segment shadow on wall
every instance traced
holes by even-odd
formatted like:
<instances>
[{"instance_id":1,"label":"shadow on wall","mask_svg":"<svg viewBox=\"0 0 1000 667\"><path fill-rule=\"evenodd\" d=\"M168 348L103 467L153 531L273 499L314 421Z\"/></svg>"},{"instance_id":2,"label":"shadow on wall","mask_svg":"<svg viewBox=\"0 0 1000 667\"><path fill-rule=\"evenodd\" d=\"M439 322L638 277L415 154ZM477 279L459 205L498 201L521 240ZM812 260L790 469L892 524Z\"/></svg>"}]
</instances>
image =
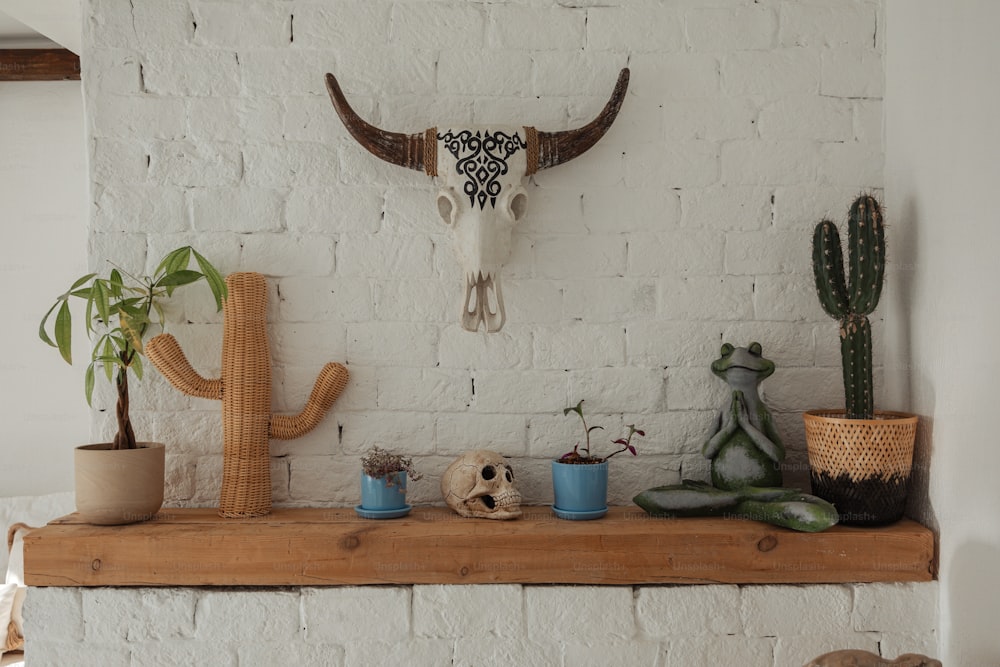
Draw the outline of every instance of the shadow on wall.
<instances>
[{"instance_id":1,"label":"shadow on wall","mask_svg":"<svg viewBox=\"0 0 1000 667\"><path fill-rule=\"evenodd\" d=\"M1000 561L1000 549L990 544L974 541L965 543L956 549L948 573L948 607L952 612L948 625L948 641L950 645L940 653L952 656L956 665L994 665L1000 653L1000 635L997 631L997 618L1000 611L1000 580L996 577L983 577L982 573L995 571Z\"/></svg>"}]
</instances>

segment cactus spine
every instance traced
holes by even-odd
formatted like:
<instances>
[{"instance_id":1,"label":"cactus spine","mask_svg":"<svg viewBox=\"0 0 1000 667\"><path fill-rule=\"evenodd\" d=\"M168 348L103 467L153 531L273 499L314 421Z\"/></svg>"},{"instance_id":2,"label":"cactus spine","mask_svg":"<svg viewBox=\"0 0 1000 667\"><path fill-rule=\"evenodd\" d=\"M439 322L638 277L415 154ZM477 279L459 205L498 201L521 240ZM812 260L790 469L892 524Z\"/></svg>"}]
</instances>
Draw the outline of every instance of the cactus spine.
<instances>
[{"instance_id":1,"label":"cactus spine","mask_svg":"<svg viewBox=\"0 0 1000 667\"><path fill-rule=\"evenodd\" d=\"M873 312L878 303L883 285L885 252L883 220L880 205L873 196L863 195L857 198L850 208L848 223L848 274L845 278L840 238L836 225L828 220L823 220L816 226L813 238L813 267L819 300L825 312L840 322L841 353L847 417L851 419L871 419L874 415L873 399L871 327L867 316Z\"/></svg>"}]
</instances>

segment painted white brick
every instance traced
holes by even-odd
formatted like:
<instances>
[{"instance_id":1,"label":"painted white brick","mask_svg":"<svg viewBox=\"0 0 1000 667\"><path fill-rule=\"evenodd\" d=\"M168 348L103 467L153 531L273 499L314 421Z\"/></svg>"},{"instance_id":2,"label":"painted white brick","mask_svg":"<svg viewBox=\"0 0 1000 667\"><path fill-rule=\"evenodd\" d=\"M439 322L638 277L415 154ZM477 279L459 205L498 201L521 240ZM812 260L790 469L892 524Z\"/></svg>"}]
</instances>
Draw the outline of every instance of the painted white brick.
<instances>
[{"instance_id":1,"label":"painted white brick","mask_svg":"<svg viewBox=\"0 0 1000 667\"><path fill-rule=\"evenodd\" d=\"M664 651L659 644L634 640L615 640L607 641L599 640L592 642L586 641L566 645L564 656L567 664L578 665L593 664L614 665L647 666L651 667L659 664L659 657Z\"/></svg>"},{"instance_id":2,"label":"painted white brick","mask_svg":"<svg viewBox=\"0 0 1000 667\"><path fill-rule=\"evenodd\" d=\"M535 641L521 639L513 641L508 638L478 638L458 639L455 643L455 650L452 664L456 667L472 667L489 664L506 665L517 665L525 667L547 667L559 663L562 653L557 643L543 639Z\"/></svg>"},{"instance_id":3,"label":"painted white brick","mask_svg":"<svg viewBox=\"0 0 1000 667\"><path fill-rule=\"evenodd\" d=\"M879 98L883 96L884 88L884 68L882 54L874 50L861 51L853 49L829 49L822 52L822 81L820 90L823 95L846 97Z\"/></svg>"},{"instance_id":4,"label":"painted white brick","mask_svg":"<svg viewBox=\"0 0 1000 667\"><path fill-rule=\"evenodd\" d=\"M809 276L811 269L811 254L807 238L798 231L769 231L727 232L725 246L725 273L736 275L782 273L796 273L803 276Z\"/></svg>"},{"instance_id":5,"label":"painted white brick","mask_svg":"<svg viewBox=\"0 0 1000 667\"><path fill-rule=\"evenodd\" d=\"M515 51L443 51L439 60L437 77L439 91L446 94L459 94L479 96L515 96L522 97L530 93L532 63L528 54Z\"/></svg>"},{"instance_id":6,"label":"painted white brick","mask_svg":"<svg viewBox=\"0 0 1000 667\"><path fill-rule=\"evenodd\" d=\"M179 139L185 135L185 121L184 100L175 98L138 97L134 96L105 95L87 100L89 126L93 136L102 137L119 137L145 140L154 139Z\"/></svg>"},{"instance_id":7,"label":"painted white brick","mask_svg":"<svg viewBox=\"0 0 1000 667\"><path fill-rule=\"evenodd\" d=\"M939 638L936 630L910 633L892 633L884 632L879 634L879 647L881 655L895 657L907 653L917 653L939 658L943 655L943 651L939 646Z\"/></svg>"},{"instance_id":8,"label":"painted white brick","mask_svg":"<svg viewBox=\"0 0 1000 667\"><path fill-rule=\"evenodd\" d=\"M371 411L367 413L343 415L342 447L345 454L361 456L374 446L407 455L430 454L435 452L435 420L433 415L409 411L395 412Z\"/></svg>"},{"instance_id":9,"label":"painted white brick","mask_svg":"<svg viewBox=\"0 0 1000 667\"><path fill-rule=\"evenodd\" d=\"M345 233L371 234L377 230L380 222L383 203L383 195L381 189L336 186L332 183L318 187L296 187L288 195L285 202L285 222L290 230L306 233L324 233L328 234Z\"/></svg>"},{"instance_id":10,"label":"painted white brick","mask_svg":"<svg viewBox=\"0 0 1000 667\"><path fill-rule=\"evenodd\" d=\"M720 89L720 63L714 55L689 53L676 54L640 54L631 58L629 62L631 73L629 93L637 96L669 101L674 99L719 97Z\"/></svg>"},{"instance_id":11,"label":"painted white brick","mask_svg":"<svg viewBox=\"0 0 1000 667\"><path fill-rule=\"evenodd\" d=\"M883 181L883 174L884 155L881 149L854 142L824 144L821 149L822 162L819 168L819 179L821 183L830 184L838 187L853 186L857 189L881 188Z\"/></svg>"},{"instance_id":12,"label":"painted white brick","mask_svg":"<svg viewBox=\"0 0 1000 667\"><path fill-rule=\"evenodd\" d=\"M287 143L285 144L251 144L243 146L242 150L245 172L243 176L245 182L250 185L263 187L308 186L319 186L335 182L339 171L339 155L327 145L307 143Z\"/></svg>"},{"instance_id":13,"label":"painted white brick","mask_svg":"<svg viewBox=\"0 0 1000 667\"><path fill-rule=\"evenodd\" d=\"M92 183L106 185L139 184L145 181L147 175L148 155L144 147L139 142L100 138L95 138L91 141L90 164Z\"/></svg>"},{"instance_id":14,"label":"painted white brick","mask_svg":"<svg viewBox=\"0 0 1000 667\"><path fill-rule=\"evenodd\" d=\"M123 641L134 642L194 637L196 595L194 589L117 588L93 589L83 589L83 618L101 618L100 623L87 623L87 641L105 644L112 644Z\"/></svg>"},{"instance_id":15,"label":"painted white brick","mask_svg":"<svg viewBox=\"0 0 1000 667\"><path fill-rule=\"evenodd\" d=\"M144 89L150 93L167 96L236 96L241 90L239 61L235 52L222 50L185 50L173 49L147 52L144 58L142 70Z\"/></svg>"},{"instance_id":16,"label":"painted white brick","mask_svg":"<svg viewBox=\"0 0 1000 667\"><path fill-rule=\"evenodd\" d=\"M151 182L168 185L187 186L218 186L235 185L241 179L243 172L243 156L239 146L235 144L180 141L174 142L155 142L150 148L150 158L149 177Z\"/></svg>"},{"instance_id":17,"label":"painted white brick","mask_svg":"<svg viewBox=\"0 0 1000 667\"><path fill-rule=\"evenodd\" d=\"M548 369L578 369L622 365L624 361L625 343L625 328L619 324L587 324L575 323L571 326L557 327L540 327L535 329L534 367Z\"/></svg>"},{"instance_id":18,"label":"painted white brick","mask_svg":"<svg viewBox=\"0 0 1000 667\"><path fill-rule=\"evenodd\" d=\"M779 321L818 321L823 315L815 291L815 285L811 276L802 274L770 274L757 276L754 280L753 301L756 319L766 321L772 320Z\"/></svg>"},{"instance_id":19,"label":"painted white brick","mask_svg":"<svg viewBox=\"0 0 1000 667\"><path fill-rule=\"evenodd\" d=\"M508 323L502 331L490 334L482 332L473 333L465 330L456 324L442 328L439 349L440 365L445 368L488 369L509 369L530 367L532 359L531 334L524 326ZM449 310L449 316L457 320L458 310L457 303L455 308Z\"/></svg>"},{"instance_id":20,"label":"painted white brick","mask_svg":"<svg viewBox=\"0 0 1000 667\"><path fill-rule=\"evenodd\" d=\"M790 47L800 46L815 47L873 47L877 26L875 5L865 3L833 3L828 6L824 6L807 3L782 4L780 11L779 45Z\"/></svg>"},{"instance_id":21,"label":"painted white brick","mask_svg":"<svg viewBox=\"0 0 1000 667\"><path fill-rule=\"evenodd\" d=\"M484 44L485 26L485 9L471 4L446 6L417 4L394 4L391 11L389 40L391 44L404 48L426 49L431 48L442 48L451 50L470 51L481 48Z\"/></svg>"},{"instance_id":22,"label":"painted white brick","mask_svg":"<svg viewBox=\"0 0 1000 667\"><path fill-rule=\"evenodd\" d=\"M338 276L361 276L375 278L383 278L389 272L414 278L429 278L432 273L432 263L433 245L427 237L382 231L372 235L348 234L341 235L337 244L337 256Z\"/></svg>"},{"instance_id":23,"label":"painted white brick","mask_svg":"<svg viewBox=\"0 0 1000 667\"><path fill-rule=\"evenodd\" d=\"M328 644L307 645L303 644L293 644L289 642L269 643L258 642L237 648L238 664L243 667L271 667L282 664L295 665L323 665L327 667L341 667L347 664L358 664L355 662L345 663L345 649L342 645ZM199 658L194 660L192 664L197 664Z\"/></svg>"},{"instance_id":24,"label":"painted white brick","mask_svg":"<svg viewBox=\"0 0 1000 667\"><path fill-rule=\"evenodd\" d=\"M679 99L670 101L662 105L664 136L669 141L679 140L702 139L713 141L738 138L750 138L755 136L759 110L753 99L748 97L735 98Z\"/></svg>"},{"instance_id":25,"label":"painted white brick","mask_svg":"<svg viewBox=\"0 0 1000 667\"><path fill-rule=\"evenodd\" d=\"M284 107L281 101L273 98L255 97L249 98L198 97L187 99L187 114L188 138L198 140L237 142L243 144L249 140L264 141L280 141L282 137Z\"/></svg>"},{"instance_id":26,"label":"painted white brick","mask_svg":"<svg viewBox=\"0 0 1000 667\"><path fill-rule=\"evenodd\" d=\"M328 50L280 49L241 49L239 53L240 70L244 95L262 96L326 95L324 74L333 70L337 60ZM342 73L338 71L336 74L343 85Z\"/></svg>"},{"instance_id":27,"label":"painted white brick","mask_svg":"<svg viewBox=\"0 0 1000 667\"><path fill-rule=\"evenodd\" d=\"M562 320L562 288L561 283L549 280L508 280L504 278L503 288L508 322L507 326L514 324L553 324Z\"/></svg>"},{"instance_id":28,"label":"painted white brick","mask_svg":"<svg viewBox=\"0 0 1000 667\"><path fill-rule=\"evenodd\" d=\"M281 191L258 188L215 188L211 189L197 189L191 193L192 207L192 223L195 231L230 231L242 233L280 231L283 226L283 217L284 195Z\"/></svg>"},{"instance_id":29,"label":"painted white brick","mask_svg":"<svg viewBox=\"0 0 1000 667\"><path fill-rule=\"evenodd\" d=\"M828 633L817 629L816 633L801 636L785 637L778 637L774 650L775 665L804 665L821 655L837 650L850 649L866 650L879 655L895 657L897 655L879 651L883 643L876 634L848 633Z\"/></svg>"},{"instance_id":30,"label":"painted white brick","mask_svg":"<svg viewBox=\"0 0 1000 667\"><path fill-rule=\"evenodd\" d=\"M724 91L730 95L763 95L772 98L787 94L814 93L820 91L820 52L800 49L778 49L767 51L746 51L730 53L723 58L721 70Z\"/></svg>"},{"instance_id":31,"label":"painted white brick","mask_svg":"<svg viewBox=\"0 0 1000 667\"><path fill-rule=\"evenodd\" d=\"M653 229L660 231L675 228L681 220L681 197L677 192L656 187L644 188L587 188L582 195L582 221L576 217L567 217L567 223L573 230L584 229L591 233L601 234L614 233L620 234Z\"/></svg>"},{"instance_id":32,"label":"painted white brick","mask_svg":"<svg viewBox=\"0 0 1000 667\"><path fill-rule=\"evenodd\" d=\"M776 141L752 140L738 140L723 144L721 148L721 163L722 183L726 185L788 185L813 183L823 160L820 145L812 141L798 140Z\"/></svg>"},{"instance_id":33,"label":"painted white brick","mask_svg":"<svg viewBox=\"0 0 1000 667\"><path fill-rule=\"evenodd\" d=\"M293 21L292 25L293 43L296 48L309 49L323 49L335 45L348 44L355 40L372 48L376 48L387 43L389 34L391 5L360 0L349 0L329 5L296 4L293 9ZM342 72L334 72L339 76Z\"/></svg>"},{"instance_id":34,"label":"painted white brick","mask_svg":"<svg viewBox=\"0 0 1000 667\"><path fill-rule=\"evenodd\" d=\"M99 232L121 232L128 233L141 232L151 224L155 224L162 232L183 232L190 228L189 217L183 189L178 188L149 186L116 186L100 188L93 214L93 228Z\"/></svg>"},{"instance_id":35,"label":"painted white brick","mask_svg":"<svg viewBox=\"0 0 1000 667\"><path fill-rule=\"evenodd\" d=\"M810 95L792 95L768 104L761 109L758 127L761 138L769 139L808 139L822 141L846 141L852 139L854 135L852 104L850 100Z\"/></svg>"},{"instance_id":36,"label":"painted white brick","mask_svg":"<svg viewBox=\"0 0 1000 667\"><path fill-rule=\"evenodd\" d=\"M366 640L398 641L408 639L410 631L411 590L407 588L351 587L333 587L329 588L305 588L301 594L306 639L308 643L321 642L345 643L349 641Z\"/></svg>"},{"instance_id":37,"label":"painted white brick","mask_svg":"<svg viewBox=\"0 0 1000 667\"><path fill-rule=\"evenodd\" d=\"M384 49L373 50L366 47L337 51L335 63L337 68L335 73L349 99L353 100L355 95L374 95L381 99L388 96L401 95L414 95L429 96L434 94L442 73L437 67L439 51L390 46ZM324 72L331 71L333 60L326 57ZM325 82L320 82L324 88L321 94L325 95ZM426 128L416 128L408 131L419 131Z\"/></svg>"},{"instance_id":38,"label":"painted white brick","mask_svg":"<svg viewBox=\"0 0 1000 667\"><path fill-rule=\"evenodd\" d=\"M717 274L721 272L723 261L723 251L727 249L727 241L732 235L722 236L716 232L686 229L654 235L638 234L628 236L629 266L629 275L650 276L697 274Z\"/></svg>"},{"instance_id":39,"label":"painted white brick","mask_svg":"<svg viewBox=\"0 0 1000 667\"><path fill-rule=\"evenodd\" d=\"M437 416L436 439L436 453L441 455L456 456L471 449L487 449L496 451L506 456L517 456L526 454L526 419L519 415L500 415L468 413L442 413Z\"/></svg>"},{"instance_id":40,"label":"painted white brick","mask_svg":"<svg viewBox=\"0 0 1000 667\"><path fill-rule=\"evenodd\" d=\"M272 5L261 3L247 5L223 3L205 3L192 6L192 12L197 26L193 38L193 43L200 46L229 48L250 47L258 48L279 47L289 44L291 39L291 22L290 9L280 3Z\"/></svg>"},{"instance_id":41,"label":"painted white brick","mask_svg":"<svg viewBox=\"0 0 1000 667\"><path fill-rule=\"evenodd\" d=\"M730 394L725 383L715 378L706 364L705 368L676 368L668 369L667 374L666 403L669 410L696 410L717 409L730 400ZM710 380L716 380L713 384Z\"/></svg>"},{"instance_id":42,"label":"painted white brick","mask_svg":"<svg viewBox=\"0 0 1000 667\"><path fill-rule=\"evenodd\" d=\"M809 323L793 322L739 322L727 324L723 332L723 340L737 346L746 346L755 341L761 343L764 351L764 356L774 361L777 367L776 373L781 373L786 367L805 366L813 365L816 349L813 338L813 325Z\"/></svg>"},{"instance_id":43,"label":"painted white brick","mask_svg":"<svg viewBox=\"0 0 1000 667\"><path fill-rule=\"evenodd\" d=\"M588 16L585 10L576 7L558 6L553 8L508 6L500 5L491 7L486 42L489 48L500 49L539 51L552 50L565 51L582 49L585 45L585 35ZM460 37L457 47L463 46Z\"/></svg>"},{"instance_id":44,"label":"painted white brick","mask_svg":"<svg viewBox=\"0 0 1000 667\"><path fill-rule=\"evenodd\" d=\"M223 637L235 642L246 641L256 641L265 636L285 638L290 641L300 637L299 594L281 591L247 591L210 590L202 592L198 599L195 612L196 636L199 640L215 641Z\"/></svg>"},{"instance_id":45,"label":"painted white brick","mask_svg":"<svg viewBox=\"0 0 1000 667\"><path fill-rule=\"evenodd\" d=\"M631 588L625 587L561 586L545 587L528 587L524 589L526 618L529 638L533 640L555 639L560 640L628 638L633 637L636 631Z\"/></svg>"},{"instance_id":46,"label":"painted white brick","mask_svg":"<svg viewBox=\"0 0 1000 667\"><path fill-rule=\"evenodd\" d=\"M241 264L245 269L273 276L302 275L324 276L334 272L334 244L332 238L315 235L265 234L259 233L246 236L243 241L243 252Z\"/></svg>"},{"instance_id":47,"label":"painted white brick","mask_svg":"<svg viewBox=\"0 0 1000 667\"><path fill-rule=\"evenodd\" d=\"M290 276L281 278L278 282L279 306L279 319L284 322L355 322L370 321L373 312L372 297L372 287L369 280L362 278Z\"/></svg>"},{"instance_id":48,"label":"painted white brick","mask_svg":"<svg viewBox=\"0 0 1000 667\"><path fill-rule=\"evenodd\" d=\"M282 137L289 141L309 141L322 143L327 142L341 134L343 130L343 125L332 106L329 99L316 95L288 97L283 100L285 112L282 124Z\"/></svg>"},{"instance_id":49,"label":"painted white brick","mask_svg":"<svg viewBox=\"0 0 1000 667\"><path fill-rule=\"evenodd\" d=\"M137 94L142 92L142 77L140 73L140 59L133 50L94 48L88 52L88 66L81 68L81 79L90 93L95 95L118 94Z\"/></svg>"},{"instance_id":50,"label":"painted white brick","mask_svg":"<svg viewBox=\"0 0 1000 667\"><path fill-rule=\"evenodd\" d=\"M641 451L643 455L650 454L676 455L681 454L700 454L702 446L710 432L716 418L716 411L702 410L665 411L657 414L629 416L622 420L634 424L646 431L647 437L641 440ZM679 471L679 464L671 460L672 470Z\"/></svg>"},{"instance_id":51,"label":"painted white brick","mask_svg":"<svg viewBox=\"0 0 1000 667\"><path fill-rule=\"evenodd\" d=\"M683 14L672 7L657 5L641 7L603 7L599 5L587 10L587 48L594 50L608 50L618 52L626 50L632 53L682 51L685 47Z\"/></svg>"},{"instance_id":52,"label":"painted white brick","mask_svg":"<svg viewBox=\"0 0 1000 667\"><path fill-rule=\"evenodd\" d=\"M44 587L29 587L25 599L23 610L25 636L29 637L61 639L66 642L83 641L85 629L82 612L82 588ZM90 568L90 562L80 562L80 568Z\"/></svg>"},{"instance_id":53,"label":"painted white brick","mask_svg":"<svg viewBox=\"0 0 1000 667\"><path fill-rule=\"evenodd\" d=\"M567 404L567 374L561 370L544 371L540 370L502 370L498 371L476 370L474 376L476 391L472 407L476 412L491 413L529 413L561 411Z\"/></svg>"},{"instance_id":54,"label":"painted white brick","mask_svg":"<svg viewBox=\"0 0 1000 667\"><path fill-rule=\"evenodd\" d=\"M663 146L649 143L631 148L629 155L630 159L625 166L625 183L630 187L699 188L707 187L718 182L720 173L720 147L714 142L696 139L683 141L672 141Z\"/></svg>"},{"instance_id":55,"label":"painted white brick","mask_svg":"<svg viewBox=\"0 0 1000 667\"><path fill-rule=\"evenodd\" d=\"M624 168L625 149L623 144L616 142L609 136L586 152L586 156L578 158L555 169L547 169L536 174L531 178L542 188L606 188L620 185ZM571 124L578 127L584 125L593 118ZM596 117L597 111L592 112ZM609 135L615 130L611 129Z\"/></svg>"},{"instance_id":56,"label":"painted white brick","mask_svg":"<svg viewBox=\"0 0 1000 667\"><path fill-rule=\"evenodd\" d=\"M748 276L712 276L665 277L660 283L660 311L662 316L670 320L747 320L753 317L753 301L756 295L754 279Z\"/></svg>"},{"instance_id":57,"label":"painted white brick","mask_svg":"<svg viewBox=\"0 0 1000 667\"><path fill-rule=\"evenodd\" d=\"M359 459L327 456L313 456L304 455L289 458L288 498L306 505L316 505L330 503L342 506L355 505L360 499L359 481L360 465Z\"/></svg>"},{"instance_id":58,"label":"painted white brick","mask_svg":"<svg viewBox=\"0 0 1000 667\"><path fill-rule=\"evenodd\" d=\"M843 401L843 393L840 368L789 368L782 372L780 382L772 381L767 386L767 399L772 410L793 410L798 411L840 405Z\"/></svg>"},{"instance_id":59,"label":"painted white brick","mask_svg":"<svg viewBox=\"0 0 1000 667\"><path fill-rule=\"evenodd\" d=\"M430 585L432 586L413 586L413 602L414 634L418 637L442 638L447 637L463 638L482 637L517 637L523 634L524 622L522 606L522 587L518 585Z\"/></svg>"},{"instance_id":60,"label":"painted white brick","mask_svg":"<svg viewBox=\"0 0 1000 667\"><path fill-rule=\"evenodd\" d=\"M759 229L769 224L771 218L772 192L769 188L734 186L722 186L710 188L683 191L681 195L683 215L683 226L698 229L707 228L725 230L729 229L746 230Z\"/></svg>"},{"instance_id":61,"label":"painted white brick","mask_svg":"<svg viewBox=\"0 0 1000 667\"><path fill-rule=\"evenodd\" d=\"M662 367L675 366L700 366L709 364L717 355L722 342L722 331L729 325L708 321L651 321L649 322L633 322L628 325L626 337L627 347L627 363L635 365L640 364Z\"/></svg>"},{"instance_id":62,"label":"painted white brick","mask_svg":"<svg viewBox=\"0 0 1000 667\"><path fill-rule=\"evenodd\" d=\"M739 665L743 667L770 667L774 664L772 656L775 639L751 637L728 636L705 638L682 638L670 643L666 667L714 667L718 665Z\"/></svg>"},{"instance_id":63,"label":"painted white brick","mask_svg":"<svg viewBox=\"0 0 1000 667\"><path fill-rule=\"evenodd\" d=\"M367 664L384 665L452 665L453 641L449 640L419 639L409 639L397 641L377 641L373 640L351 641L345 648L345 665L363 665ZM316 664L327 664L323 662Z\"/></svg>"},{"instance_id":64,"label":"painted white brick","mask_svg":"<svg viewBox=\"0 0 1000 667\"><path fill-rule=\"evenodd\" d=\"M853 125L855 140L877 147L884 146L883 109L883 104L881 100L865 99L853 99L854 119Z\"/></svg>"},{"instance_id":65,"label":"painted white brick","mask_svg":"<svg viewBox=\"0 0 1000 667\"><path fill-rule=\"evenodd\" d=\"M349 323L347 334L348 358L351 363L393 366L432 367L437 359L438 328L423 324L378 322Z\"/></svg>"},{"instance_id":66,"label":"painted white brick","mask_svg":"<svg viewBox=\"0 0 1000 667\"><path fill-rule=\"evenodd\" d=\"M167 253L177 248L190 245L196 249L212 263L224 275L239 269L239 259L241 252L240 239L238 235L226 233L193 233L187 232L179 234L150 234L147 238L148 249L145 269L146 273L152 273L158 264ZM186 309L185 318L194 322L222 321L215 314L215 303L209 292L201 289L186 290L175 298L182 299ZM200 306L204 306L207 312L201 312ZM201 297L207 297L207 301L202 302Z\"/></svg>"},{"instance_id":67,"label":"painted white brick","mask_svg":"<svg viewBox=\"0 0 1000 667\"><path fill-rule=\"evenodd\" d=\"M836 585L820 585L800 586L773 585L769 586L746 586L741 588L741 603L740 610L746 634L751 637L798 635L811 635L820 627L827 633L843 633L851 630L852 591L847 587Z\"/></svg>"},{"instance_id":68,"label":"painted white brick","mask_svg":"<svg viewBox=\"0 0 1000 667\"><path fill-rule=\"evenodd\" d=\"M537 277L558 278L590 278L600 276L610 277L624 275L626 265L626 239L619 235L594 235L582 237L545 237L535 240L535 272Z\"/></svg>"},{"instance_id":69,"label":"painted white brick","mask_svg":"<svg viewBox=\"0 0 1000 667\"><path fill-rule=\"evenodd\" d=\"M569 396L586 397L588 410L609 413L617 412L650 413L663 409L664 390L663 373L659 368L638 368L622 367L590 369L583 371L573 371L569 373ZM615 430L610 430L602 434L614 439L620 437Z\"/></svg>"},{"instance_id":70,"label":"painted white brick","mask_svg":"<svg viewBox=\"0 0 1000 667\"><path fill-rule=\"evenodd\" d=\"M937 626L939 588L937 582L892 584L888 583L854 585L854 598L853 629L857 631L875 631L900 633L932 632Z\"/></svg>"},{"instance_id":71,"label":"painted white brick","mask_svg":"<svg viewBox=\"0 0 1000 667\"><path fill-rule=\"evenodd\" d=\"M177 47L175 45L188 43L194 32L193 19L188 1L180 0L165 0L161 2L134 2L126 9L116 0L94 0L84 5L84 31L97 45L152 49Z\"/></svg>"},{"instance_id":72,"label":"painted white brick","mask_svg":"<svg viewBox=\"0 0 1000 667\"><path fill-rule=\"evenodd\" d=\"M394 281L376 281L374 287L374 319L389 321L434 322L443 324L458 320L461 306L459 299L462 295L457 280L448 283L438 279L416 280L411 279Z\"/></svg>"},{"instance_id":73,"label":"painted white brick","mask_svg":"<svg viewBox=\"0 0 1000 667\"><path fill-rule=\"evenodd\" d=\"M686 31L687 39L693 50L711 52L751 49L758 50L769 49L774 45L777 31L778 19L776 11L772 8L756 5L745 8L719 8L691 9L686 14Z\"/></svg>"},{"instance_id":74,"label":"painted white brick","mask_svg":"<svg viewBox=\"0 0 1000 667\"><path fill-rule=\"evenodd\" d=\"M431 368L419 368L385 367L378 370L378 408L390 410L400 410L409 409L432 412L447 411L460 411L468 408L473 401L472 382L469 371Z\"/></svg>"},{"instance_id":75,"label":"painted white brick","mask_svg":"<svg viewBox=\"0 0 1000 667\"><path fill-rule=\"evenodd\" d=\"M811 234L817 223L824 219L828 219L840 224L846 219L849 207L858 192L855 187L821 186L814 184L780 187L775 189L774 226L780 228L799 229L806 239L811 238Z\"/></svg>"},{"instance_id":76,"label":"painted white brick","mask_svg":"<svg viewBox=\"0 0 1000 667\"><path fill-rule=\"evenodd\" d=\"M66 643L58 641L47 642L38 642L30 648L30 664L37 665L71 665L83 667L130 667L132 663L131 652L128 646L111 647L91 646L87 645L85 649L81 649L81 645L77 643Z\"/></svg>"},{"instance_id":77,"label":"painted white brick","mask_svg":"<svg viewBox=\"0 0 1000 667\"><path fill-rule=\"evenodd\" d=\"M590 323L618 323L631 319L646 319L655 316L657 304L657 292L655 283L652 279L608 278L599 280L583 280L566 282L564 288L564 315L578 321Z\"/></svg>"},{"instance_id":78,"label":"painted white brick","mask_svg":"<svg viewBox=\"0 0 1000 667\"><path fill-rule=\"evenodd\" d=\"M717 585L703 586L640 587L636 600L636 613L641 632L648 637L670 639L680 636L725 635L741 635L743 630L739 614L740 590L737 586Z\"/></svg>"}]
</instances>

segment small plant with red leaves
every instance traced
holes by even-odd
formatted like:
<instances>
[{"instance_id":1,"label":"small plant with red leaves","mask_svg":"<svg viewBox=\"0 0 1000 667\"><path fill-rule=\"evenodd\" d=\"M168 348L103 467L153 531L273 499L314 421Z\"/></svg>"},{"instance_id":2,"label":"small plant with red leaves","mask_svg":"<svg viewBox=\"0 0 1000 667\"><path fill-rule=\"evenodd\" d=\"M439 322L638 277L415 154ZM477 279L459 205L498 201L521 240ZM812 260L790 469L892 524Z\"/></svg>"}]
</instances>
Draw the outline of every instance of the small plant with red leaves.
<instances>
[{"instance_id":1,"label":"small plant with red leaves","mask_svg":"<svg viewBox=\"0 0 1000 667\"><path fill-rule=\"evenodd\" d=\"M608 460L615 455L628 451L634 456L637 455L636 447L630 443L634 435L645 436L644 430L639 429L633 424L627 425L628 432L626 436L612 441L615 445L621 445L621 448L604 457L595 456L591 454L590 443L590 433L595 430L604 430L602 426L588 426L582 409L583 399L576 406L564 408L564 417L573 412L577 414L582 422L585 433L585 446L581 448L580 442L576 444L572 451L566 453L557 460L561 463L574 464L598 464Z\"/></svg>"}]
</instances>

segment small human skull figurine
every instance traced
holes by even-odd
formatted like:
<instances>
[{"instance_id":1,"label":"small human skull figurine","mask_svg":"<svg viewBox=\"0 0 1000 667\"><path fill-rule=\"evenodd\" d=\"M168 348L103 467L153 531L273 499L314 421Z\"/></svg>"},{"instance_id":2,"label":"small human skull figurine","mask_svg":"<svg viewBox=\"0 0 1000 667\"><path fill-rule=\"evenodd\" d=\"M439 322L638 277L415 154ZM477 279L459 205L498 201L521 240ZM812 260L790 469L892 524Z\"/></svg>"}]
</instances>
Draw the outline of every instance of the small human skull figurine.
<instances>
[{"instance_id":1,"label":"small human skull figurine","mask_svg":"<svg viewBox=\"0 0 1000 667\"><path fill-rule=\"evenodd\" d=\"M514 519L521 516L521 495L513 485L514 476L511 466L501 454L487 450L473 450L463 454L450 464L441 479L441 488L445 501L450 508L463 517L498 519Z\"/></svg>"}]
</instances>

